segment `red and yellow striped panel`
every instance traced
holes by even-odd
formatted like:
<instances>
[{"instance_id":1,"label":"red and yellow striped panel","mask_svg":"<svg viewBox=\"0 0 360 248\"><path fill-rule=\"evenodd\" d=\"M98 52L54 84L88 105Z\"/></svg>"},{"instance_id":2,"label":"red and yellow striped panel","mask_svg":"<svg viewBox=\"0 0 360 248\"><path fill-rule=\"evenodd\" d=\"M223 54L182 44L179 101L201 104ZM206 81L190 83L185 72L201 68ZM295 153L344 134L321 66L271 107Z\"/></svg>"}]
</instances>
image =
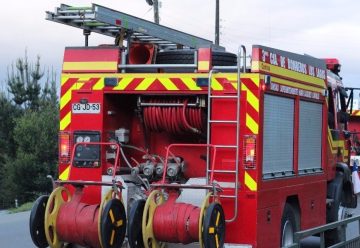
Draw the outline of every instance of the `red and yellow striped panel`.
<instances>
[{"instance_id":1,"label":"red and yellow striped panel","mask_svg":"<svg viewBox=\"0 0 360 248\"><path fill-rule=\"evenodd\" d=\"M351 114L351 116L359 116L360 118L360 110L353 110Z\"/></svg>"},{"instance_id":2,"label":"red and yellow striped panel","mask_svg":"<svg viewBox=\"0 0 360 248\"><path fill-rule=\"evenodd\" d=\"M118 48L112 47L100 47L91 49L85 48L65 48L63 67L63 73L75 73L82 72L87 73L91 72L112 73L110 72L116 73L118 70L118 62L120 59L120 53Z\"/></svg>"},{"instance_id":3,"label":"red and yellow striped panel","mask_svg":"<svg viewBox=\"0 0 360 248\"><path fill-rule=\"evenodd\" d=\"M349 158L349 151L346 146L345 140L333 140L332 133L331 135L331 131L328 127L328 141L332 155L337 155L339 151L341 152L344 158L344 162L347 162Z\"/></svg>"}]
</instances>

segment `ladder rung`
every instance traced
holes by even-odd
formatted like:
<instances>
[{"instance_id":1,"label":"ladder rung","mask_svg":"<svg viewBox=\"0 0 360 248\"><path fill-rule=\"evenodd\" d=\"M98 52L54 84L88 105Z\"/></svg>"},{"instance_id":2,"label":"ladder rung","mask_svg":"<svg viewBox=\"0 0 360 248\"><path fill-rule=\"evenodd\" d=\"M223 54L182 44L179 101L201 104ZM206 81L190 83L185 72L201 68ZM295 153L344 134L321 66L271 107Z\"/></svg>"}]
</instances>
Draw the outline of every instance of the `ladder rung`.
<instances>
[{"instance_id":1,"label":"ladder rung","mask_svg":"<svg viewBox=\"0 0 360 248\"><path fill-rule=\"evenodd\" d=\"M236 198L236 196L232 195L219 195L220 198L228 198L232 199Z\"/></svg>"},{"instance_id":2,"label":"ladder rung","mask_svg":"<svg viewBox=\"0 0 360 248\"><path fill-rule=\"evenodd\" d=\"M227 173L231 174L231 173L235 174L237 172L234 170L209 170L209 172L220 173Z\"/></svg>"},{"instance_id":3,"label":"ladder rung","mask_svg":"<svg viewBox=\"0 0 360 248\"><path fill-rule=\"evenodd\" d=\"M209 98L213 98L228 99L236 99L239 97L236 95L224 95L226 96L218 95L210 95Z\"/></svg>"},{"instance_id":4,"label":"ladder rung","mask_svg":"<svg viewBox=\"0 0 360 248\"><path fill-rule=\"evenodd\" d=\"M235 120L209 120L210 123L217 123L232 124L236 124L239 122Z\"/></svg>"},{"instance_id":5,"label":"ladder rung","mask_svg":"<svg viewBox=\"0 0 360 248\"><path fill-rule=\"evenodd\" d=\"M215 147L218 148L233 148L234 149L238 147L235 145L216 145L215 143Z\"/></svg>"}]
</instances>

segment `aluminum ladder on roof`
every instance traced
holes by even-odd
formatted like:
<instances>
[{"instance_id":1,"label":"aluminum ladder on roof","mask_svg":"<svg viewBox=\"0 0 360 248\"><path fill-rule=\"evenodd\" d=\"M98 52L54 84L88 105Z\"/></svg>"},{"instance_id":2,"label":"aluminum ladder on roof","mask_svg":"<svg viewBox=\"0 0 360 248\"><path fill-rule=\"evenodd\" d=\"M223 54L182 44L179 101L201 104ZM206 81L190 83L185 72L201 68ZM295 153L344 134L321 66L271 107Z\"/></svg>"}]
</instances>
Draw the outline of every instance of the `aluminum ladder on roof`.
<instances>
[{"instance_id":1,"label":"aluminum ladder on roof","mask_svg":"<svg viewBox=\"0 0 360 248\"><path fill-rule=\"evenodd\" d=\"M76 27L88 31L106 35L112 37L117 37L123 29L125 32L130 42L133 41L152 43L156 44L161 49L176 49L180 46L186 48L196 49L202 47L210 47L214 50L225 51L225 48L214 44L212 41L186 33L161 25L130 15L100 5L94 4L90 7L73 7L65 4L61 4L60 7L56 7L55 12L46 11L46 19L52 21Z\"/></svg>"},{"instance_id":2,"label":"aluminum ladder on roof","mask_svg":"<svg viewBox=\"0 0 360 248\"><path fill-rule=\"evenodd\" d=\"M223 170L215 169L212 171L209 166L210 161L209 157L210 155L209 148L207 155L207 182L209 179L210 173L213 171L214 175L219 174L231 174L235 176L234 189L234 195L220 194L220 198L229 198L234 200L234 214L232 218L226 220L226 222L232 222L236 220L238 213L238 204L239 182L239 170L240 134L240 120L241 82L240 78L241 74L241 58L243 58L243 64L244 72L246 69L246 53L245 46L242 45L238 52L237 65L237 88L236 95L214 95L212 92L212 84L213 80L214 70L210 70L208 81L208 102L207 125L207 145L211 144L217 148L230 149L235 150L235 170ZM223 119L219 120L212 119L211 114L211 100L216 99L232 99L236 100L236 120L227 120ZM218 144L212 144L211 141L211 130L212 124L216 124L228 124L236 126L236 143L232 145ZM216 163L215 166L216 169Z\"/></svg>"}]
</instances>

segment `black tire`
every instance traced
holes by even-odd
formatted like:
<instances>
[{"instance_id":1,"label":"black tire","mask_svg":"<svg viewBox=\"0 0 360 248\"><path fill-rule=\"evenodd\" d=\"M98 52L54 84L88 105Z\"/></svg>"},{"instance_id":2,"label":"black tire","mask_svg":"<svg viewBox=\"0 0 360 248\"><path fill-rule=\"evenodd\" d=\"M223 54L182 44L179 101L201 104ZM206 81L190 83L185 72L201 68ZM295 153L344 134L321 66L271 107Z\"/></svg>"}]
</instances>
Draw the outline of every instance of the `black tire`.
<instances>
[{"instance_id":1,"label":"black tire","mask_svg":"<svg viewBox=\"0 0 360 248\"><path fill-rule=\"evenodd\" d=\"M171 51L165 51L159 52L156 56L156 64L193 64L194 62L194 55L195 51L193 50L175 50ZM226 52L214 51L212 53L212 65L215 66L233 66L237 64L237 56L234 54Z\"/></svg>"},{"instance_id":2,"label":"black tire","mask_svg":"<svg viewBox=\"0 0 360 248\"><path fill-rule=\"evenodd\" d=\"M125 237L126 231L126 214L124 206L119 199L113 199L107 202L102 213L101 221L100 226L100 234L102 241L103 248L117 248L122 246Z\"/></svg>"},{"instance_id":3,"label":"black tire","mask_svg":"<svg viewBox=\"0 0 360 248\"><path fill-rule=\"evenodd\" d=\"M327 197L334 200L331 204L332 205L328 205L326 215L327 219L327 223L334 222L340 220L339 215L339 211L342 207L341 203L343 202L343 184L344 176L342 172L338 172L335 178L328 186L328 193ZM345 240L345 230L343 227L339 227L339 228L326 231L325 234L325 240L326 246L330 246Z\"/></svg>"},{"instance_id":4,"label":"black tire","mask_svg":"<svg viewBox=\"0 0 360 248\"><path fill-rule=\"evenodd\" d=\"M207 209L206 209L204 218L203 223L203 229L202 233L203 243L205 248L221 248L224 246L225 236L225 217L224 212L222 206L218 203L211 203Z\"/></svg>"},{"instance_id":5,"label":"black tire","mask_svg":"<svg viewBox=\"0 0 360 248\"><path fill-rule=\"evenodd\" d=\"M292 244L294 241L294 233L300 230L299 216L297 216L297 211L293 208L291 204L287 203L286 203L284 208L282 217L281 221L280 238L280 247L285 247Z\"/></svg>"},{"instance_id":6,"label":"black tire","mask_svg":"<svg viewBox=\"0 0 360 248\"><path fill-rule=\"evenodd\" d=\"M128 236L129 246L132 248L144 248L143 236L142 231L142 221L144 208L146 201L142 199L136 201L132 204L128 218Z\"/></svg>"},{"instance_id":7,"label":"black tire","mask_svg":"<svg viewBox=\"0 0 360 248\"><path fill-rule=\"evenodd\" d=\"M45 212L46 207L49 196L47 195L43 195L38 198L35 202L31 210L29 224L30 230L30 234L33 242L37 247L42 248L48 247L48 243L45 234L45 228L44 224Z\"/></svg>"}]
</instances>

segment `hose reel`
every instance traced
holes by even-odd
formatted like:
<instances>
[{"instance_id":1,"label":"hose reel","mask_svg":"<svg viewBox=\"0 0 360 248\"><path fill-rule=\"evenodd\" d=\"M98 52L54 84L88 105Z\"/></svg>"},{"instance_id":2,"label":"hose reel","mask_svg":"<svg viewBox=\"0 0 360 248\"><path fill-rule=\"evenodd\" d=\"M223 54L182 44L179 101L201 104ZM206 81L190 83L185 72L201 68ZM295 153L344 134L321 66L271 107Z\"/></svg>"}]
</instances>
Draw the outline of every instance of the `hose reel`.
<instances>
[{"instance_id":1,"label":"hose reel","mask_svg":"<svg viewBox=\"0 0 360 248\"><path fill-rule=\"evenodd\" d=\"M194 242L199 242L201 248L218 248L223 246L225 235L225 218L223 210L219 202L214 202L210 203L211 193L207 194L200 208L191 204L185 203L181 203L175 202L178 196L178 192L170 192L166 200L163 191L155 190L150 193L146 201L140 200L133 203L130 210L129 219L128 234L129 244L131 248L160 248L164 247L166 242L173 243L179 243L186 244ZM138 227L141 220L141 229Z\"/></svg>"},{"instance_id":2,"label":"hose reel","mask_svg":"<svg viewBox=\"0 0 360 248\"><path fill-rule=\"evenodd\" d=\"M76 187L74 194L72 196L67 188L60 186L53 191L49 197L40 197L36 202L31 212L30 225L30 232L35 245L40 248L49 246L52 248L62 248L66 243L76 244L87 247L100 248L120 248L124 240L126 231L126 215L124 206L119 195L115 193L113 189L108 192L100 204L88 204L81 202L83 191L83 187ZM43 227L41 227L41 222L43 218Z\"/></svg>"}]
</instances>

